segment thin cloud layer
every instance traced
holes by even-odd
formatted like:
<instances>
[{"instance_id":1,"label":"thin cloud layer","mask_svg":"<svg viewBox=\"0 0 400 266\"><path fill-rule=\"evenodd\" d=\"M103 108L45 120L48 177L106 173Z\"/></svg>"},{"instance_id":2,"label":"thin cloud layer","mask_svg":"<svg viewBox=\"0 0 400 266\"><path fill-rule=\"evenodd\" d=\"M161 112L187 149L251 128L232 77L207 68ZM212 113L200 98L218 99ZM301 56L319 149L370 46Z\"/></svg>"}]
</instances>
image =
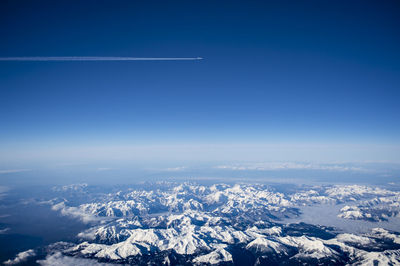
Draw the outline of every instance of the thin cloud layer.
<instances>
[{"instance_id":1,"label":"thin cloud layer","mask_svg":"<svg viewBox=\"0 0 400 266\"><path fill-rule=\"evenodd\" d=\"M3 169L5 170L0 170L0 174L4 174L15 173L24 172L31 171L31 169Z\"/></svg>"},{"instance_id":2,"label":"thin cloud layer","mask_svg":"<svg viewBox=\"0 0 400 266\"><path fill-rule=\"evenodd\" d=\"M350 166L335 164L324 164L306 163L284 162L270 162L266 163L253 163L243 164L221 165L214 167L218 169L237 170L244 171L246 170L265 171L293 170L313 170L334 171L343 172L347 171L368 172L368 170L360 167Z\"/></svg>"}]
</instances>

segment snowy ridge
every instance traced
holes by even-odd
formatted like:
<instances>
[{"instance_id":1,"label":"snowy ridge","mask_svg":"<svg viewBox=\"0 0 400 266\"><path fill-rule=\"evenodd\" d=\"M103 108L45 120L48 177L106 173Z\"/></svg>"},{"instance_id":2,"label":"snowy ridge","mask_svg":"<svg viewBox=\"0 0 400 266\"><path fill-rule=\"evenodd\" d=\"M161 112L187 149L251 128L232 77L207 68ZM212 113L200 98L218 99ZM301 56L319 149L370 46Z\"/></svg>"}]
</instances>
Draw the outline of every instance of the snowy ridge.
<instances>
[{"instance_id":1,"label":"snowy ridge","mask_svg":"<svg viewBox=\"0 0 400 266\"><path fill-rule=\"evenodd\" d=\"M325 227L303 224L281 224L280 219L299 215L298 206L316 204L340 204L344 202L354 203L341 209L338 215L346 219L368 219L367 210L360 205L382 208L385 204L394 210L397 206L398 192L367 186L324 186L302 187L291 193L284 193L262 184L238 184L234 185L220 184L205 186L188 183L180 184L157 184L153 189L142 189L123 191L107 195L103 201L82 204L78 206L68 206L68 200L54 204L51 208L64 214L79 218L91 223L90 228L78 234L81 243L63 251L64 255L105 262L141 264L142 262L160 264L232 264L240 257L247 257L250 264L265 263L273 264L281 261L317 264L334 263L340 264L399 263L400 236L395 232L390 232L379 227L366 234L338 234ZM371 220L378 221L384 216L380 215Z\"/></svg>"}]
</instances>

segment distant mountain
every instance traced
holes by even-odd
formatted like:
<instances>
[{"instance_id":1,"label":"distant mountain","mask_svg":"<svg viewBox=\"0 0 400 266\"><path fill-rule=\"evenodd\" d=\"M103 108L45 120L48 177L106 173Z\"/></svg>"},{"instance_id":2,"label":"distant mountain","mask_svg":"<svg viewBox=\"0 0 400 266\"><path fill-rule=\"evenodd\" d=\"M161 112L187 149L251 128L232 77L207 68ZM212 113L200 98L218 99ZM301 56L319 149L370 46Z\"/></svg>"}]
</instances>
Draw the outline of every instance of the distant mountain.
<instances>
[{"instance_id":1,"label":"distant mountain","mask_svg":"<svg viewBox=\"0 0 400 266\"><path fill-rule=\"evenodd\" d=\"M262 184L219 184L207 186L190 183L179 184L169 183L155 183L150 186L135 189L131 188L112 193L105 193L94 201L74 206L69 206L68 193L88 193L86 185L72 186L55 189L66 196L48 202L54 210L66 215L78 218L90 224L89 228L78 235L80 242L76 244L60 245L55 249L49 249L46 259L39 262L43 264L56 260L75 260L86 263L115 263L141 265L282 265L298 265L302 264L321 265L396 265L400 264L400 234L381 228L376 228L365 233L344 233L335 228L320 225L303 223L284 223L285 219L298 217L301 213L300 206L320 204L326 204L327 207L339 204L349 204L339 210L337 217L351 222L356 219L375 222L398 216L400 192L376 187L353 185L347 185L300 187L295 191L283 192Z\"/></svg>"}]
</instances>

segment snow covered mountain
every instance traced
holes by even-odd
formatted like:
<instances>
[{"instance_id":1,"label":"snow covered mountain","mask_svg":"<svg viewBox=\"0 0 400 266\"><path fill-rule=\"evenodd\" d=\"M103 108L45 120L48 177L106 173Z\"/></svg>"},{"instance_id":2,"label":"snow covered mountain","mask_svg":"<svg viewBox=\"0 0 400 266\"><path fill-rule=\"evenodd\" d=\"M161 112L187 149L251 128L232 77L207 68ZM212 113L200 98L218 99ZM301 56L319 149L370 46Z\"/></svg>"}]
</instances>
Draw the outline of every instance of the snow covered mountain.
<instances>
[{"instance_id":1,"label":"snow covered mountain","mask_svg":"<svg viewBox=\"0 0 400 266\"><path fill-rule=\"evenodd\" d=\"M88 224L88 229L78 234L78 242L61 245L49 250L46 258L39 263L45 265L56 260L74 260L87 263L114 263L142 265L211 265L230 265L311 264L398 265L400 261L400 233L379 228L362 233L345 233L336 228L313 224L299 223L285 223L286 218L292 219L301 216L301 206L324 205L328 206L344 205L335 215L340 219L378 222L389 218L398 219L400 192L376 187L349 185L299 187L286 191L280 191L272 186L261 184L219 184L207 186L190 183L179 184L171 183L158 183L137 188L130 188L111 193L106 193L85 203L74 205L68 198L68 193L86 193L87 186L83 185L63 187L54 191L66 194L61 197L48 202L53 210L65 215L80 219Z\"/></svg>"}]
</instances>

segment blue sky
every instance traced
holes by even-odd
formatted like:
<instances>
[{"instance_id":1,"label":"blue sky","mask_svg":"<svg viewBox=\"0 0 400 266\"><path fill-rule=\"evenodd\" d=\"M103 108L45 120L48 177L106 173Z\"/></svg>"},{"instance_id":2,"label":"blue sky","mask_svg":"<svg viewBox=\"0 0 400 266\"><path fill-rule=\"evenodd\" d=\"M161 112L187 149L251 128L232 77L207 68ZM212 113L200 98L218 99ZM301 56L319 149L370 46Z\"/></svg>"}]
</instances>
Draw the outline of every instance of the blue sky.
<instances>
[{"instance_id":1,"label":"blue sky","mask_svg":"<svg viewBox=\"0 0 400 266\"><path fill-rule=\"evenodd\" d=\"M183 147L188 150L200 146L194 159L254 159L254 154L260 154L260 160L274 158L274 151L281 158L312 160L316 159L377 160L399 161L400 157L400 49L399 20L400 4L396 1L261 1L257 2L221 1L83 1L1 1L0 6L0 57L17 56L123 56L146 57L204 57L202 61L143 62L0 62L0 157L4 163L14 160L32 160L39 157L76 158L100 157L106 159L110 149L120 157L128 154L126 147L149 146L147 158L169 158L175 152L178 158L185 158L189 152L176 152ZM272 153L262 149L264 145L275 145ZM218 145L229 147L224 155ZM218 155L210 156L214 149L219 150Z\"/></svg>"}]
</instances>

